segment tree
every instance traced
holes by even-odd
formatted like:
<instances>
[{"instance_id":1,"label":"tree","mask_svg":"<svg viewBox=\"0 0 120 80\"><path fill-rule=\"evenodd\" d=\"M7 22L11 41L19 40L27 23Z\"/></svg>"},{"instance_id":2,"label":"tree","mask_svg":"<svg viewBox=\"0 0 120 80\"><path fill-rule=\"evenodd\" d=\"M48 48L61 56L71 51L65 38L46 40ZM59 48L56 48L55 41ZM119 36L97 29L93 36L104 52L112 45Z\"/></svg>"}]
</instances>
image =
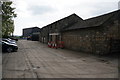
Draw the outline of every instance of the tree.
<instances>
[{"instance_id":1,"label":"tree","mask_svg":"<svg viewBox=\"0 0 120 80\"><path fill-rule=\"evenodd\" d=\"M14 10L16 9L12 7L11 6L13 2L11 1L8 2L2 2L2 35L3 37L7 37L11 35L12 33L13 35L14 29L14 22L13 18L17 17L17 13L16 15Z\"/></svg>"}]
</instances>

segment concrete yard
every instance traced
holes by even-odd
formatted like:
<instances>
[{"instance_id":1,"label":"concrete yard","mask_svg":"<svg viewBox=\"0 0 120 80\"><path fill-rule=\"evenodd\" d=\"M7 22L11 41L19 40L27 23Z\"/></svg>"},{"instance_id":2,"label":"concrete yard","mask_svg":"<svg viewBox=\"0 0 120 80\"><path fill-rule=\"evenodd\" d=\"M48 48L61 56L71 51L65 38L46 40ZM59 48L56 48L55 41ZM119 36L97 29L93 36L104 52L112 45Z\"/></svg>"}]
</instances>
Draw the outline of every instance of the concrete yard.
<instances>
[{"instance_id":1,"label":"concrete yard","mask_svg":"<svg viewBox=\"0 0 120 80\"><path fill-rule=\"evenodd\" d=\"M43 44L39 42L35 41L19 40L17 43L19 47L19 48L18 52L8 53L3 53L3 68L3 78L118 78L118 59L114 57L104 57L93 55L86 53L72 51L64 49L56 49L48 48L47 45Z\"/></svg>"}]
</instances>

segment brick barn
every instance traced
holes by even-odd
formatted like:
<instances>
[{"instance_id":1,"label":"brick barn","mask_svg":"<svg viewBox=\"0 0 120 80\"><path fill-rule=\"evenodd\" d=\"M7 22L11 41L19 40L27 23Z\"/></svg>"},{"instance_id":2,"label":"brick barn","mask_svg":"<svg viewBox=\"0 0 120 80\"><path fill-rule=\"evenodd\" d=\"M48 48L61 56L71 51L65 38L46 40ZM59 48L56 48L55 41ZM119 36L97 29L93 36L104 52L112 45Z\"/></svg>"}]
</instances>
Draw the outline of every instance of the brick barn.
<instances>
[{"instance_id":1,"label":"brick barn","mask_svg":"<svg viewBox=\"0 0 120 80\"><path fill-rule=\"evenodd\" d=\"M81 21L76 23L73 25L63 29L62 32L62 39L64 42L65 49L66 48L73 50L86 52L91 53L102 54L113 53L117 52L116 53L120 52L120 10L119 10L106 14L99 16L93 18L87 19L82 22Z\"/></svg>"}]
</instances>

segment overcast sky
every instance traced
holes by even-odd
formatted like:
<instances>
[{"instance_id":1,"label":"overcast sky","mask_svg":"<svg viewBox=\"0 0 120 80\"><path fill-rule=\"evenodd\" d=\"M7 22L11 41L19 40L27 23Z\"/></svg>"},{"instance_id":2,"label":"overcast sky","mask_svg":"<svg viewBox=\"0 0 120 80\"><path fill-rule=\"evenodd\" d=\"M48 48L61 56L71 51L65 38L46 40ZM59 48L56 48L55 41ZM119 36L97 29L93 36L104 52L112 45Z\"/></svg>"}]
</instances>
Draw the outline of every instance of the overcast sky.
<instances>
[{"instance_id":1,"label":"overcast sky","mask_svg":"<svg viewBox=\"0 0 120 80\"><path fill-rule=\"evenodd\" d=\"M14 3L14 7L16 7L17 18L13 19L15 20L15 28L14 35L22 35L22 29L25 28L33 27L37 26L41 28L42 27L47 25L58 20L68 16L74 13L75 13L80 17L84 19L85 19L97 16L114 11L118 9L118 4L119 0L12 0Z\"/></svg>"}]
</instances>

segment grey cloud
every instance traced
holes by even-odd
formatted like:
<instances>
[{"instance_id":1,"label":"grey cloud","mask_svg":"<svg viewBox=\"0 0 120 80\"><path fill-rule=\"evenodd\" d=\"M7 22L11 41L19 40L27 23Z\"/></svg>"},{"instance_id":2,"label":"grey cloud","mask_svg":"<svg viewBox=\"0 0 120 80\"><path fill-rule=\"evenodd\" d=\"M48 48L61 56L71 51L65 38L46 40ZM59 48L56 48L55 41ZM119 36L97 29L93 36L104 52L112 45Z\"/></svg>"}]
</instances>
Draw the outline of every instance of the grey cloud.
<instances>
[{"instance_id":1,"label":"grey cloud","mask_svg":"<svg viewBox=\"0 0 120 80\"><path fill-rule=\"evenodd\" d=\"M100 3L93 6L94 8L95 6L95 10L93 10L92 15L99 15L107 13L118 9L118 4L115 2L108 2L106 3Z\"/></svg>"},{"instance_id":2,"label":"grey cloud","mask_svg":"<svg viewBox=\"0 0 120 80\"><path fill-rule=\"evenodd\" d=\"M34 6L30 6L28 9L33 12L32 13L32 14L37 15L45 14L46 13L53 12L55 9L50 6L42 6L32 5Z\"/></svg>"},{"instance_id":3,"label":"grey cloud","mask_svg":"<svg viewBox=\"0 0 120 80\"><path fill-rule=\"evenodd\" d=\"M81 4L81 3L78 5L73 6L70 8L74 7L73 8L77 8L77 11L78 9L80 13L82 16L82 11L86 11L88 13L83 13L86 14L87 17L89 18L101 15L107 13L114 11L118 9L118 4L115 0L115 2L89 2L91 3L86 2ZM75 9L73 9L73 10L74 10ZM87 16L87 15L88 15L89 16Z\"/></svg>"}]
</instances>

